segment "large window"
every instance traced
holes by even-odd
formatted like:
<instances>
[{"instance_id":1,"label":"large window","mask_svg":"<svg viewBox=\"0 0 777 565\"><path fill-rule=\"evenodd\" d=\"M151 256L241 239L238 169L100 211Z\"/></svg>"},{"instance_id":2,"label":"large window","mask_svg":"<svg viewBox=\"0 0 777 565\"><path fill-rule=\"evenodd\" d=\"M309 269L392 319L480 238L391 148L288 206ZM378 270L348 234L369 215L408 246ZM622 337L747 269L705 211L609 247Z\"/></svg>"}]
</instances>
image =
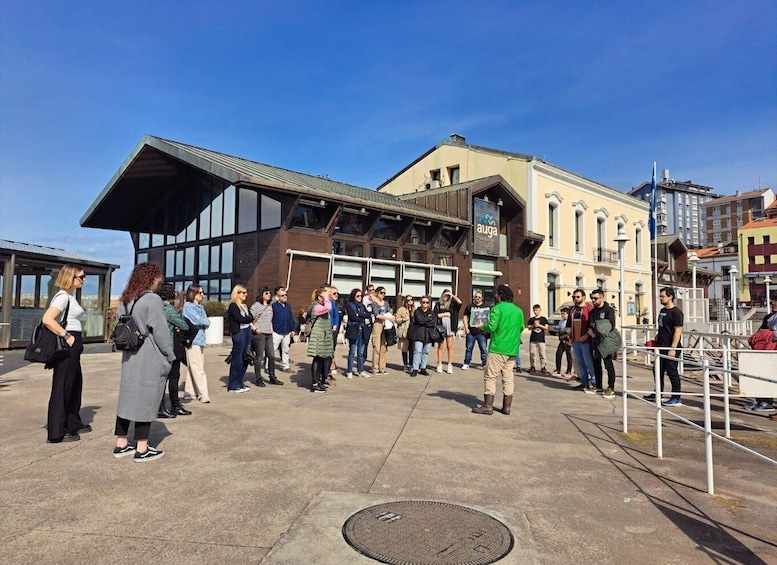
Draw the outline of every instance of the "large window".
<instances>
[{"instance_id":1,"label":"large window","mask_svg":"<svg viewBox=\"0 0 777 565\"><path fill-rule=\"evenodd\" d=\"M257 216L258 196L257 192L249 189L242 188L239 190L238 219L238 233L244 233L251 232L257 230Z\"/></svg>"},{"instance_id":2,"label":"large window","mask_svg":"<svg viewBox=\"0 0 777 565\"><path fill-rule=\"evenodd\" d=\"M367 233L369 226L368 215L354 212L343 212L337 225L336 230L343 234L358 236L363 236Z\"/></svg>"},{"instance_id":3,"label":"large window","mask_svg":"<svg viewBox=\"0 0 777 565\"><path fill-rule=\"evenodd\" d=\"M282 209L281 202L263 194L261 197L261 230L279 228L282 222Z\"/></svg>"},{"instance_id":4,"label":"large window","mask_svg":"<svg viewBox=\"0 0 777 565\"><path fill-rule=\"evenodd\" d=\"M398 250L397 248L380 246L371 246L371 257L377 259L397 260L397 254Z\"/></svg>"},{"instance_id":5,"label":"large window","mask_svg":"<svg viewBox=\"0 0 777 565\"><path fill-rule=\"evenodd\" d=\"M332 253L336 255L342 255L358 257L364 257L364 246L362 243L358 243L334 240L332 246Z\"/></svg>"},{"instance_id":6,"label":"large window","mask_svg":"<svg viewBox=\"0 0 777 565\"><path fill-rule=\"evenodd\" d=\"M373 234L373 238L392 241L398 241L404 233L405 227L399 219L382 216L377 222Z\"/></svg>"},{"instance_id":7,"label":"large window","mask_svg":"<svg viewBox=\"0 0 777 565\"><path fill-rule=\"evenodd\" d=\"M427 252L425 251L409 249L403 249L403 259L405 262L416 263L427 263Z\"/></svg>"},{"instance_id":8,"label":"large window","mask_svg":"<svg viewBox=\"0 0 777 565\"><path fill-rule=\"evenodd\" d=\"M428 243L429 233L428 235L429 230L428 226L415 223L412 227L410 235L409 243L419 245L427 245Z\"/></svg>"},{"instance_id":9,"label":"large window","mask_svg":"<svg viewBox=\"0 0 777 565\"><path fill-rule=\"evenodd\" d=\"M299 204L294 210L290 225L291 228L302 228L320 230L326 226L327 217L326 210L323 208Z\"/></svg>"}]
</instances>

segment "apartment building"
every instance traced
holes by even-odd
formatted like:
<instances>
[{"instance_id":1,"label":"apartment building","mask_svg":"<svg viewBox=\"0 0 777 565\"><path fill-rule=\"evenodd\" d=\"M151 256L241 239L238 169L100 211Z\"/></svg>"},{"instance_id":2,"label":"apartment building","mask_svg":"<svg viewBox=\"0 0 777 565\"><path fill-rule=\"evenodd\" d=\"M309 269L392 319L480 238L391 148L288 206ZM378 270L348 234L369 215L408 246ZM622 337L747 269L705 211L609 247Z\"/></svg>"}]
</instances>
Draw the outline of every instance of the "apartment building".
<instances>
[{"instance_id":1,"label":"apartment building","mask_svg":"<svg viewBox=\"0 0 777 565\"><path fill-rule=\"evenodd\" d=\"M701 209L704 227L704 246L715 246L720 243L726 243L738 240L738 230L749 222L766 217L766 210L775 200L775 195L771 188L765 188L742 193L738 191L733 195L719 198L701 205Z\"/></svg>"},{"instance_id":2,"label":"apartment building","mask_svg":"<svg viewBox=\"0 0 777 565\"><path fill-rule=\"evenodd\" d=\"M767 277L771 286L772 279L777 286L777 218L764 218L749 222L738 229L739 246L740 276L738 287L740 301L751 302L757 305L766 304L766 289Z\"/></svg>"},{"instance_id":3,"label":"apartment building","mask_svg":"<svg viewBox=\"0 0 777 565\"><path fill-rule=\"evenodd\" d=\"M571 292L578 287L589 289L600 287L604 289L607 301L617 308L620 302L619 290L623 288L625 313L630 318L646 306L652 311L650 236L647 226L649 207L647 202L571 172L532 156L468 144L463 136L455 135L433 147L378 187L378 191L415 200L442 188L498 175L526 202L526 232L545 235L545 239L530 264L530 296L549 313L570 300ZM624 246L624 280L620 281L618 246L617 238ZM508 257L510 247L506 242L501 245L500 254ZM494 260L474 253L477 262Z\"/></svg>"},{"instance_id":4,"label":"apartment building","mask_svg":"<svg viewBox=\"0 0 777 565\"><path fill-rule=\"evenodd\" d=\"M717 194L712 193L713 188L693 183L691 180L685 181L676 181L670 178L669 169L663 169L662 178L657 184L656 223L656 234L660 236L665 235L677 235L688 248L698 248L704 245L704 225L700 216L700 209L703 204L718 198ZM652 181L647 181L639 186L631 189L628 194L649 203L651 198Z\"/></svg>"}]
</instances>

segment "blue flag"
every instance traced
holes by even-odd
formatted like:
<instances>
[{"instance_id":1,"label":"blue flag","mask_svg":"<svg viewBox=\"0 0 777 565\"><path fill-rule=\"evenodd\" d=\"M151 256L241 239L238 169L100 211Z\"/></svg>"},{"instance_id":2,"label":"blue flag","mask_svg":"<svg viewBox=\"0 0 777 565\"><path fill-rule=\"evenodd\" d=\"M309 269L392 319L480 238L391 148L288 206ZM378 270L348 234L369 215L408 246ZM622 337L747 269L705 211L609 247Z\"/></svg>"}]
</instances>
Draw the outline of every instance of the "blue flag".
<instances>
[{"instance_id":1,"label":"blue flag","mask_svg":"<svg viewBox=\"0 0 777 565\"><path fill-rule=\"evenodd\" d=\"M656 163L654 162L653 168L651 188L650 210L648 226L652 241L655 240L657 231L656 226L656 214L657 196L656 173Z\"/></svg>"}]
</instances>

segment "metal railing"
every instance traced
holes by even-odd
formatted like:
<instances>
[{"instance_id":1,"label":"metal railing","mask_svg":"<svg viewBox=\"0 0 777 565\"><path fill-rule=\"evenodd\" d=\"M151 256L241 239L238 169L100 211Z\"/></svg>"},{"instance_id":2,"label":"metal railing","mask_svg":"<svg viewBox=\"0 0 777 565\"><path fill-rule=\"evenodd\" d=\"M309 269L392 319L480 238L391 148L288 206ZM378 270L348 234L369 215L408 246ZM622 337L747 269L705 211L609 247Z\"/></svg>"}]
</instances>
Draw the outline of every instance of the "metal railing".
<instances>
[{"instance_id":1,"label":"metal railing","mask_svg":"<svg viewBox=\"0 0 777 565\"><path fill-rule=\"evenodd\" d=\"M624 354L621 359L623 376L627 375L628 355L631 351L638 356L644 354L645 358L654 360L653 367L654 389L649 391L628 390L628 378L623 378L622 408L623 412L623 433L628 433L628 399L635 399L655 407L657 458L663 458L663 416L664 412L704 434L707 484L707 493L714 494L714 472L712 442L714 438L777 467L777 461L732 440L731 436L730 397L742 397L743 395L729 393L733 377L745 377L776 384L777 379L744 373L734 370L729 366L716 368L717 372L722 373L722 393L711 393L711 366L709 355L713 352L720 353L723 358L731 353L730 341L728 347L718 349L701 347L699 359L686 360L687 349L683 348L680 359L660 353L657 348L624 344ZM660 358L682 361L684 358L686 367L701 369L702 375L702 393L683 392L679 393L661 392ZM669 398L674 395L682 397L701 397L703 401L704 420L703 427L678 414L668 407L662 406L662 398ZM712 431L712 400L722 398L722 404L724 423L724 436ZM733 339L732 335L708 334L715 335L723 341ZM655 401L644 399L641 394L655 394ZM765 357L764 362L766 367L772 367L774 362ZM774 356L774 351L754 352Z\"/></svg>"},{"instance_id":2,"label":"metal railing","mask_svg":"<svg viewBox=\"0 0 777 565\"><path fill-rule=\"evenodd\" d=\"M615 250L596 247L593 251L595 261L601 263L618 264L618 252Z\"/></svg>"}]
</instances>

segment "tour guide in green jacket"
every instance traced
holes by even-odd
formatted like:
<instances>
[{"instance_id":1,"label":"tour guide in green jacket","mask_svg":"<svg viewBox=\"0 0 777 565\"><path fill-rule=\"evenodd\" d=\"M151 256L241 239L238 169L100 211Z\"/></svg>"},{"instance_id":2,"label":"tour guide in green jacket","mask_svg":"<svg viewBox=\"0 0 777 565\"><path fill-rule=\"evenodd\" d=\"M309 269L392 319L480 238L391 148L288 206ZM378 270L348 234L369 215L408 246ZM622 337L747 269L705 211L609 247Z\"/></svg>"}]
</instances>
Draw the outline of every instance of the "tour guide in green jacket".
<instances>
[{"instance_id":1,"label":"tour guide in green jacket","mask_svg":"<svg viewBox=\"0 0 777 565\"><path fill-rule=\"evenodd\" d=\"M525 326L523 311L512 302L514 296L512 290L506 285L500 285L497 289L496 294L498 302L491 310L488 323L480 325L482 330L491 334L491 338L484 377L485 384L484 405L472 410L474 413L490 415L493 413L493 405L496 388L496 377L501 374L503 386L503 404L501 412L506 415L510 414L514 388L513 368L515 363L515 359L519 352L521 334Z\"/></svg>"}]
</instances>

